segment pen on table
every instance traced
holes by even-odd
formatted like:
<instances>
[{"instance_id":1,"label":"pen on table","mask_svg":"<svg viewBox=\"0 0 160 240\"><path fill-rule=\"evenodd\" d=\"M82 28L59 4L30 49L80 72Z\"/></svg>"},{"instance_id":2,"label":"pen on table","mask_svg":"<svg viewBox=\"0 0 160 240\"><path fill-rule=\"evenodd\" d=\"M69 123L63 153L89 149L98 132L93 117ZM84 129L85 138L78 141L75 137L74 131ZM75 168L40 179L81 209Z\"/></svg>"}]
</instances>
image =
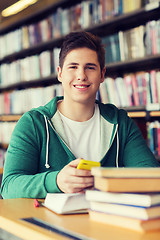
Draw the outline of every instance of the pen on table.
<instances>
[{"instance_id":1,"label":"pen on table","mask_svg":"<svg viewBox=\"0 0 160 240\"><path fill-rule=\"evenodd\" d=\"M34 199L34 207L39 207L40 205L37 199Z\"/></svg>"}]
</instances>

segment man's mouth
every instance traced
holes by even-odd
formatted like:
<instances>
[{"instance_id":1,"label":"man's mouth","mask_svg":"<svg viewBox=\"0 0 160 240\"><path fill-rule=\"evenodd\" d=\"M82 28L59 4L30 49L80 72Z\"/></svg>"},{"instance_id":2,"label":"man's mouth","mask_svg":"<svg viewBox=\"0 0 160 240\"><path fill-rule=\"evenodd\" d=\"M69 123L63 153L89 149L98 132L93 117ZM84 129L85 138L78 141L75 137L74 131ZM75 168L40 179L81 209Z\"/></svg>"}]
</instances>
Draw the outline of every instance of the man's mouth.
<instances>
[{"instance_id":1,"label":"man's mouth","mask_svg":"<svg viewBox=\"0 0 160 240\"><path fill-rule=\"evenodd\" d=\"M82 89L88 88L90 85L73 85L75 88Z\"/></svg>"}]
</instances>

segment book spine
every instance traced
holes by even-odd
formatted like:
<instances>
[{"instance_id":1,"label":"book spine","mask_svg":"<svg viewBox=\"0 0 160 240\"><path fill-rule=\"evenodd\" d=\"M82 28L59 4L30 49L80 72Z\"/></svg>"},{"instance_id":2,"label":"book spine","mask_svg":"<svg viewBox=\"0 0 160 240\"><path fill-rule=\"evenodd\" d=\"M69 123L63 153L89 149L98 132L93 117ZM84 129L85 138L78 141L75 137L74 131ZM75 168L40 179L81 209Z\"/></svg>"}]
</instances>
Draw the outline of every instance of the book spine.
<instances>
[{"instance_id":1,"label":"book spine","mask_svg":"<svg viewBox=\"0 0 160 240\"><path fill-rule=\"evenodd\" d=\"M156 77L156 71L154 70L153 69L150 73L150 77L151 85L150 83L152 95L152 103L158 103L158 96L157 92Z\"/></svg>"},{"instance_id":2,"label":"book spine","mask_svg":"<svg viewBox=\"0 0 160 240\"><path fill-rule=\"evenodd\" d=\"M138 92L137 89L138 91L138 87L136 75L132 74L131 81L132 86L133 90L133 94L134 104L135 106L139 106L140 104Z\"/></svg>"},{"instance_id":3,"label":"book spine","mask_svg":"<svg viewBox=\"0 0 160 240\"><path fill-rule=\"evenodd\" d=\"M99 91L101 102L105 104L108 103L109 103L108 93L107 93L105 81L103 81L100 86Z\"/></svg>"},{"instance_id":4,"label":"book spine","mask_svg":"<svg viewBox=\"0 0 160 240\"><path fill-rule=\"evenodd\" d=\"M147 130L148 144L151 150L155 156L160 156L160 122L156 121L152 122L148 122L147 125Z\"/></svg>"},{"instance_id":5,"label":"book spine","mask_svg":"<svg viewBox=\"0 0 160 240\"><path fill-rule=\"evenodd\" d=\"M160 20L157 20L156 25L156 32L157 46L157 52L159 55L160 51Z\"/></svg>"},{"instance_id":6,"label":"book spine","mask_svg":"<svg viewBox=\"0 0 160 240\"><path fill-rule=\"evenodd\" d=\"M150 35L152 46L152 54L154 55L158 53L157 46L157 41L156 26L156 21L154 20L150 22L151 27L150 31Z\"/></svg>"},{"instance_id":7,"label":"book spine","mask_svg":"<svg viewBox=\"0 0 160 240\"><path fill-rule=\"evenodd\" d=\"M123 13L127 13L135 10L141 8L142 3L141 0L128 0L130 1L126 0L123 0Z\"/></svg>"},{"instance_id":8,"label":"book spine","mask_svg":"<svg viewBox=\"0 0 160 240\"><path fill-rule=\"evenodd\" d=\"M131 75L125 75L124 78L124 82L126 86L126 90L128 97L129 105L127 106L133 106L134 105L133 98L133 89L131 83Z\"/></svg>"},{"instance_id":9,"label":"book spine","mask_svg":"<svg viewBox=\"0 0 160 240\"><path fill-rule=\"evenodd\" d=\"M160 156L160 122L159 122L157 131L158 145L158 156Z\"/></svg>"},{"instance_id":10,"label":"book spine","mask_svg":"<svg viewBox=\"0 0 160 240\"><path fill-rule=\"evenodd\" d=\"M105 37L102 38L102 42L104 46L105 50L105 54L106 54L105 56L106 64L108 63L115 62L119 62L121 59L120 44L119 35L118 33L113 35Z\"/></svg>"},{"instance_id":11,"label":"book spine","mask_svg":"<svg viewBox=\"0 0 160 240\"><path fill-rule=\"evenodd\" d=\"M4 167L5 156L6 154L6 150L2 149L0 149L0 169ZM1 136L0 139L0 143L2 143L1 140Z\"/></svg>"},{"instance_id":12,"label":"book spine","mask_svg":"<svg viewBox=\"0 0 160 240\"><path fill-rule=\"evenodd\" d=\"M156 87L157 91L158 102L160 105L160 71L156 71L156 83L157 89Z\"/></svg>"}]
</instances>

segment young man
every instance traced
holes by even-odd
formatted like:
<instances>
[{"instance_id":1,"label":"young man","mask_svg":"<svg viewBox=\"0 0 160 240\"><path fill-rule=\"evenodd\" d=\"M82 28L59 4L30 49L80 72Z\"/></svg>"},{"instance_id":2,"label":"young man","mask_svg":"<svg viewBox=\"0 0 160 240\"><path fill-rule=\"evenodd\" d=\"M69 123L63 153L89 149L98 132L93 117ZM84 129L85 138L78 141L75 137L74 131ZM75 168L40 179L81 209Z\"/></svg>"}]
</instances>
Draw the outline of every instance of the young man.
<instances>
[{"instance_id":1,"label":"young man","mask_svg":"<svg viewBox=\"0 0 160 240\"><path fill-rule=\"evenodd\" d=\"M5 162L2 186L2 194L3 198L45 198L47 192L63 192L68 193L77 192L81 192L85 189L93 186L93 178L90 171L76 169L81 157L82 158L95 161L100 161L102 166L115 167L155 167L160 166L147 146L138 128L133 121L129 118L124 110L117 109L114 105L108 104L103 104L95 101L97 91L100 85L104 81L105 67L104 49L99 38L86 32L76 32L70 34L66 37L61 49L59 61L58 74L58 79L62 84L64 91L64 97L57 97L53 99L45 106L34 109L24 114L16 125L12 135Z\"/></svg>"}]
</instances>

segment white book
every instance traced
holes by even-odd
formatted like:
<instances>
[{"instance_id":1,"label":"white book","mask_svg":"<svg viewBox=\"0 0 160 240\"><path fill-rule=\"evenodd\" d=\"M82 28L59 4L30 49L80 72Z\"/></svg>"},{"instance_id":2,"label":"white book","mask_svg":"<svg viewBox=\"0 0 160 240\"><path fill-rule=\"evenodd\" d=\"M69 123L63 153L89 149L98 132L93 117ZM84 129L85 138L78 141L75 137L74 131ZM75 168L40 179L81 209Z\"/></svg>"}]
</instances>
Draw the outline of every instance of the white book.
<instances>
[{"instance_id":1,"label":"white book","mask_svg":"<svg viewBox=\"0 0 160 240\"><path fill-rule=\"evenodd\" d=\"M89 206L89 202L86 200L85 195L84 193L70 193L72 194L66 193L47 193L47 195L46 197L43 205L52 211L59 214L66 214L83 213L87 213L88 211Z\"/></svg>"},{"instance_id":2,"label":"white book","mask_svg":"<svg viewBox=\"0 0 160 240\"><path fill-rule=\"evenodd\" d=\"M157 88L158 100L159 105L160 103L160 71L157 71L156 74L156 82Z\"/></svg>"},{"instance_id":3,"label":"white book","mask_svg":"<svg viewBox=\"0 0 160 240\"><path fill-rule=\"evenodd\" d=\"M105 80L106 90L108 95L109 101L109 103L113 104L117 106L116 97L115 98L116 93L115 89L114 80L112 77L107 77Z\"/></svg>"},{"instance_id":4,"label":"white book","mask_svg":"<svg viewBox=\"0 0 160 240\"><path fill-rule=\"evenodd\" d=\"M88 190L85 192L86 198L86 200L90 202L91 201L104 202L109 203L120 204L124 204L137 206L148 207L156 205L160 205L160 193L117 193L105 192L97 190Z\"/></svg>"},{"instance_id":5,"label":"white book","mask_svg":"<svg viewBox=\"0 0 160 240\"><path fill-rule=\"evenodd\" d=\"M92 211L96 211L106 213L108 214L129 217L138 219L147 220L151 219L158 218L160 217L160 205L157 205L149 207L134 206L130 205L118 204L107 203L91 201L90 204L90 208Z\"/></svg>"},{"instance_id":6,"label":"white book","mask_svg":"<svg viewBox=\"0 0 160 240\"><path fill-rule=\"evenodd\" d=\"M126 87L124 81L125 80L121 77L117 77L115 80L115 83L117 87L117 91L119 91L115 94L118 95L119 95L120 99L120 105L121 107L125 107L129 106L129 100L128 100Z\"/></svg>"},{"instance_id":7,"label":"white book","mask_svg":"<svg viewBox=\"0 0 160 240\"><path fill-rule=\"evenodd\" d=\"M54 64L53 62L54 66L54 73L57 74L57 68L59 65L59 58L60 48L54 48L53 51L53 60Z\"/></svg>"}]
</instances>

